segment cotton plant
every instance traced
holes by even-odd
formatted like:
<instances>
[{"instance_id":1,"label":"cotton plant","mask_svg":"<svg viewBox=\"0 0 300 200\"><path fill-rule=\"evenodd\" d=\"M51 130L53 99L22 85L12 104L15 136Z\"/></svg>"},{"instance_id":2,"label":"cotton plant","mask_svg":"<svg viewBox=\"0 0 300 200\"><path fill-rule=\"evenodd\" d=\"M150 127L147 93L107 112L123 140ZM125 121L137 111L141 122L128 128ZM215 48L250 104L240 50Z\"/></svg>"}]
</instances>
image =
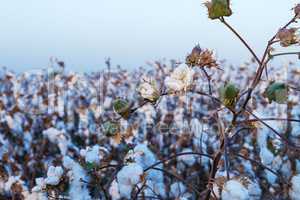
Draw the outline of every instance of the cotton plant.
<instances>
[{"instance_id":1,"label":"cotton plant","mask_svg":"<svg viewBox=\"0 0 300 200\"><path fill-rule=\"evenodd\" d=\"M105 62L109 70L96 73L81 74L65 71L64 64L58 61L54 64L60 66L60 70L45 71L38 73L17 74L3 68L0 75L0 199L39 199L62 198L79 200L98 199L137 199L141 198L180 199L268 199L298 199L298 175L300 171L298 130L295 124L299 122L299 67L292 64L283 67L271 66L270 62L279 56L290 55L299 56L299 52L291 52L288 47L297 47L299 43L299 31L295 24L299 18L299 3L292 10L294 16L287 24L280 27L267 44L264 54L259 56L227 20L235 12L229 0L210 0L205 3L209 19L220 22L237 36L249 51L253 59L236 68L216 59L215 51L195 46L183 61L155 62L151 69L137 69L132 72L119 68L112 70L109 61ZM282 72L289 71L288 77Z\"/></svg>"}]
</instances>

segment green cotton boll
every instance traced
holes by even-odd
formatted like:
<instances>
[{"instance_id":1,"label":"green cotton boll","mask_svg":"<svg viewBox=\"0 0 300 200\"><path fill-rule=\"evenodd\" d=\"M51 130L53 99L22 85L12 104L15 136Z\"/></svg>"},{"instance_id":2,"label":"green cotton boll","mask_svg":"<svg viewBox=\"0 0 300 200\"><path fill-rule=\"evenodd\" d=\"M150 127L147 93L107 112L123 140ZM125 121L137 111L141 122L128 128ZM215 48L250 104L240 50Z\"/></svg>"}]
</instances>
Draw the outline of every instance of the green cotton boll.
<instances>
[{"instance_id":1,"label":"green cotton boll","mask_svg":"<svg viewBox=\"0 0 300 200\"><path fill-rule=\"evenodd\" d=\"M236 87L234 84L230 84L230 83L225 86L224 98L229 99L233 99L237 97L239 92L239 89L237 88Z\"/></svg>"},{"instance_id":2,"label":"green cotton boll","mask_svg":"<svg viewBox=\"0 0 300 200\"><path fill-rule=\"evenodd\" d=\"M232 15L232 12L230 8L230 4L229 0L212 0L212 1L205 4L207 6L208 10L208 14L210 19L217 19L221 17L230 16Z\"/></svg>"},{"instance_id":3,"label":"green cotton boll","mask_svg":"<svg viewBox=\"0 0 300 200\"><path fill-rule=\"evenodd\" d=\"M104 132L107 136L115 136L119 131L119 124L111 122L105 122L103 126Z\"/></svg>"},{"instance_id":4,"label":"green cotton boll","mask_svg":"<svg viewBox=\"0 0 300 200\"><path fill-rule=\"evenodd\" d=\"M264 94L268 99L271 104L273 100L274 101L277 103L282 104L285 104L288 99L288 88L286 84L282 83L277 83L273 82L275 83L270 84L267 88Z\"/></svg>"},{"instance_id":5,"label":"green cotton boll","mask_svg":"<svg viewBox=\"0 0 300 200\"><path fill-rule=\"evenodd\" d=\"M119 114L124 118L128 118L130 114L130 107L131 107L129 102L125 100L121 99L118 99L114 101L113 106L114 111Z\"/></svg>"},{"instance_id":6,"label":"green cotton boll","mask_svg":"<svg viewBox=\"0 0 300 200\"><path fill-rule=\"evenodd\" d=\"M236 99L239 93L239 89L233 84L229 83L224 86L222 86L219 88L219 92L220 98L225 105L229 107L230 107L234 106Z\"/></svg>"}]
</instances>

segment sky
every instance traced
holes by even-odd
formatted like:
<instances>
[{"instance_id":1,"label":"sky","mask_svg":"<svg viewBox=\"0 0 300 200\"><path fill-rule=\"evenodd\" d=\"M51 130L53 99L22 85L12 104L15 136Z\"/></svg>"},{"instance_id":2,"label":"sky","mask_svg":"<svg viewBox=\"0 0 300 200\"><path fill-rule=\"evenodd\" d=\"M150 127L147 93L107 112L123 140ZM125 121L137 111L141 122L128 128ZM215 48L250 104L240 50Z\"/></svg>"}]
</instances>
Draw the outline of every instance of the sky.
<instances>
[{"instance_id":1,"label":"sky","mask_svg":"<svg viewBox=\"0 0 300 200\"><path fill-rule=\"evenodd\" d=\"M156 60L169 59L183 60L189 51L197 44L204 48L209 48L215 51L219 59L225 59L230 63L238 65L249 59L250 55L236 38L220 22L207 19L207 11L201 0L87 0L28 0L24 1L16 0L1 0L0 17L1 30L0 37L0 66L5 66L16 71L24 71L49 66L49 60L52 56L65 61L67 68L76 71L95 71L104 67L105 58L110 57L113 65L120 65L124 68L132 69ZM291 8L300 0L232 0L233 15L228 20L246 39L256 51L262 53L267 40L277 31L279 27L289 20L293 15ZM284 62L288 59L285 58L279 62Z\"/></svg>"}]
</instances>

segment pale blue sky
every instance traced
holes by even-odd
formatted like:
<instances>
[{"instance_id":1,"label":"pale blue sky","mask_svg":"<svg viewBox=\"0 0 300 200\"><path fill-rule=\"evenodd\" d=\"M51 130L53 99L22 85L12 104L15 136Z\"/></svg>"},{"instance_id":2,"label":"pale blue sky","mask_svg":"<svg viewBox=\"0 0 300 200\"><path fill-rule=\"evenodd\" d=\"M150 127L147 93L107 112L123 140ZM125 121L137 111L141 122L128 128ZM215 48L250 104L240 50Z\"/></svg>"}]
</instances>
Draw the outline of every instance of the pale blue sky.
<instances>
[{"instance_id":1,"label":"pale blue sky","mask_svg":"<svg viewBox=\"0 0 300 200\"><path fill-rule=\"evenodd\" d=\"M145 65L145 62L163 58L183 59L193 46L198 43L202 46L216 50L219 58L226 58L230 63L239 64L248 59L249 54L225 27L216 21L208 20L202 0L72 0L1 0L0 21L1 28L0 41L0 65L19 71L48 66L50 56L57 57L64 60L69 68L77 71L96 70L104 66L104 58L110 56L113 64L120 64L124 67L131 68ZM232 0L233 15L229 20L247 39L255 49L262 50L266 40L285 22L292 16L291 8L300 0Z\"/></svg>"}]
</instances>

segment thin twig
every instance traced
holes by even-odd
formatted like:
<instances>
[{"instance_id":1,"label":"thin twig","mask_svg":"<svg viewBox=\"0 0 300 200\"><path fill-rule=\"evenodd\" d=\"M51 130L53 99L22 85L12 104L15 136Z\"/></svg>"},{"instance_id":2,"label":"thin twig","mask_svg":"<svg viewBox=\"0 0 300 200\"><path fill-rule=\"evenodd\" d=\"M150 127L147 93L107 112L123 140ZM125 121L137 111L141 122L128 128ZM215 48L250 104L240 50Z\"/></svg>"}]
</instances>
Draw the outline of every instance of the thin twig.
<instances>
[{"instance_id":1,"label":"thin twig","mask_svg":"<svg viewBox=\"0 0 300 200\"><path fill-rule=\"evenodd\" d=\"M219 19L221 20L220 21L234 33L245 46L250 52L257 62L257 63L261 65L261 61L258 57L254 51L242 36L228 23L226 21L223 17Z\"/></svg>"}]
</instances>

